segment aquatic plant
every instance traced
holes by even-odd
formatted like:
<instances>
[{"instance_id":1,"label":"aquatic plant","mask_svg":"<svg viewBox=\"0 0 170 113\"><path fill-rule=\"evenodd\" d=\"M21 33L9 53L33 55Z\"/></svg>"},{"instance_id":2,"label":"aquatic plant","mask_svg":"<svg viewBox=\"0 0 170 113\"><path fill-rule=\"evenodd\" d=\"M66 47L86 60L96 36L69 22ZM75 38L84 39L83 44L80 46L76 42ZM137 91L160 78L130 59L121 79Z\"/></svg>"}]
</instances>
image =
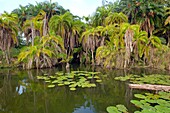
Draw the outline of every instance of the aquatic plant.
<instances>
[{"instance_id":1,"label":"aquatic plant","mask_svg":"<svg viewBox=\"0 0 170 113\"><path fill-rule=\"evenodd\" d=\"M115 77L115 80L126 81L128 80L133 83L142 84L148 83L149 84L155 84L166 85L170 85L170 76L168 75L161 75L157 74L149 75L143 75L139 76L141 75L135 75L131 74L123 77L122 76L118 77Z\"/></svg>"},{"instance_id":2,"label":"aquatic plant","mask_svg":"<svg viewBox=\"0 0 170 113\"><path fill-rule=\"evenodd\" d=\"M42 80L47 83L49 88L55 87L56 85L59 86L69 86L70 90L76 90L77 87L88 88L92 87L96 87L96 84L94 83L98 82L98 83L102 82L102 81L98 75L99 73L100 75L100 72L96 72L80 71L72 71L69 73L57 72L56 75L52 76L48 76L46 73L44 76L37 76L37 79Z\"/></svg>"},{"instance_id":3,"label":"aquatic plant","mask_svg":"<svg viewBox=\"0 0 170 113\"><path fill-rule=\"evenodd\" d=\"M107 107L107 112L110 113L128 113L127 108L123 105L116 105L116 108L115 106L111 106Z\"/></svg>"},{"instance_id":4,"label":"aquatic plant","mask_svg":"<svg viewBox=\"0 0 170 113\"><path fill-rule=\"evenodd\" d=\"M141 109L140 111L136 111L133 113L169 113L170 111L170 92L160 92L157 94L148 93L142 94L135 94L134 96L139 99L141 100L131 100L131 104L132 103L137 107ZM110 106L106 108L108 109L106 109L108 113L128 113L128 112L127 108L123 105L116 105L116 107L114 106Z\"/></svg>"}]
</instances>

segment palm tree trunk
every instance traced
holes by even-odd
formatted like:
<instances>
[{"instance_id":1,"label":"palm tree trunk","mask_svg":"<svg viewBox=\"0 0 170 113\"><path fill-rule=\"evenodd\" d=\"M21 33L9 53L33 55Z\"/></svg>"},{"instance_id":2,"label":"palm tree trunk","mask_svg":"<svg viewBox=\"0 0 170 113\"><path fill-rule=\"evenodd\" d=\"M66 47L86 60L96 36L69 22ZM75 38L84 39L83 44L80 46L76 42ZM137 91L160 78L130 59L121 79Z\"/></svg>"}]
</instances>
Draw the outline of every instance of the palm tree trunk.
<instances>
[{"instance_id":1,"label":"palm tree trunk","mask_svg":"<svg viewBox=\"0 0 170 113\"><path fill-rule=\"evenodd\" d=\"M9 65L10 63L8 55L8 52L7 51L3 52L5 53L5 56L7 64Z\"/></svg>"},{"instance_id":2,"label":"palm tree trunk","mask_svg":"<svg viewBox=\"0 0 170 113\"><path fill-rule=\"evenodd\" d=\"M94 53L92 49L92 65L94 65Z\"/></svg>"},{"instance_id":3,"label":"palm tree trunk","mask_svg":"<svg viewBox=\"0 0 170 113\"><path fill-rule=\"evenodd\" d=\"M42 21L44 21L43 26L43 36L47 35L47 19L45 14L44 20Z\"/></svg>"},{"instance_id":4,"label":"palm tree trunk","mask_svg":"<svg viewBox=\"0 0 170 113\"><path fill-rule=\"evenodd\" d=\"M34 36L35 34L33 22L31 24L32 38L32 46L34 46Z\"/></svg>"}]
</instances>

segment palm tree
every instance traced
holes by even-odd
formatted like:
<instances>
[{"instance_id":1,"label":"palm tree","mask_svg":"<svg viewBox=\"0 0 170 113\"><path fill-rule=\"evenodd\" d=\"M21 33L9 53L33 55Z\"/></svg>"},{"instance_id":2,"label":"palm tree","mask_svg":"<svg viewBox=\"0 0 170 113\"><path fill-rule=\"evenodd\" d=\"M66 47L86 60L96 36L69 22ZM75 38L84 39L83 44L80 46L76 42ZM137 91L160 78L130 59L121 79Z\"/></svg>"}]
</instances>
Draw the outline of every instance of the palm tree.
<instances>
[{"instance_id":1,"label":"palm tree","mask_svg":"<svg viewBox=\"0 0 170 113\"><path fill-rule=\"evenodd\" d=\"M70 39L68 35L70 30L71 25L73 20L73 17L71 13L69 12L64 13L66 14L60 15L55 15L50 19L49 23L50 31L54 31L56 34L61 36L64 40L64 44L66 51L67 55L69 51L68 50L68 49L70 45L68 44L69 40Z\"/></svg>"},{"instance_id":2,"label":"palm tree","mask_svg":"<svg viewBox=\"0 0 170 113\"><path fill-rule=\"evenodd\" d=\"M76 49L79 45L79 38L81 34L83 26L84 26L84 23L79 20L76 20L72 21L70 28L70 32L67 34L69 35L68 38L66 45L70 46L67 48L68 54L69 57L71 54L74 50L75 47Z\"/></svg>"},{"instance_id":3,"label":"palm tree","mask_svg":"<svg viewBox=\"0 0 170 113\"><path fill-rule=\"evenodd\" d=\"M167 45L169 45L170 43L170 25L169 27L170 23L170 7L168 8L166 8L166 13L165 14L167 17L164 23L164 25L161 30L163 30L163 34L166 34L167 38L166 37L167 41Z\"/></svg>"},{"instance_id":4,"label":"palm tree","mask_svg":"<svg viewBox=\"0 0 170 113\"><path fill-rule=\"evenodd\" d=\"M102 37L102 32L103 34L102 30L105 28L103 26L99 26L95 28L90 28L83 32L81 36L80 41L82 45L82 46L86 53L85 52L86 62L88 62L87 57L89 49L91 53L92 63L94 66L94 53L97 47L99 47L103 42L104 44L104 41L105 37ZM101 40L100 43L99 45L99 40ZM99 39L100 38L102 39Z\"/></svg>"},{"instance_id":5,"label":"palm tree","mask_svg":"<svg viewBox=\"0 0 170 113\"><path fill-rule=\"evenodd\" d=\"M170 7L168 8L166 8L166 14L164 14L168 16L166 20L165 21L165 26L169 24L170 24Z\"/></svg>"},{"instance_id":6,"label":"palm tree","mask_svg":"<svg viewBox=\"0 0 170 113\"><path fill-rule=\"evenodd\" d=\"M124 41L121 41L120 34L119 35L120 31L120 26L116 25L118 24L112 24L114 25L109 25L103 28L102 33L103 36L108 38L108 39L104 41L104 44L98 47L96 51L96 64L99 65L104 65L104 67L109 67L107 68L113 67L122 68L122 63L123 59L121 59L122 57L122 50L121 50L123 45ZM115 60L118 58L120 58L119 60Z\"/></svg>"},{"instance_id":7,"label":"palm tree","mask_svg":"<svg viewBox=\"0 0 170 113\"><path fill-rule=\"evenodd\" d=\"M120 6L123 10L123 14L124 13L129 16L128 17L129 22L133 24L140 24L142 30L144 30L148 33L148 37L150 37L152 35L155 28L156 27L160 25L160 20L161 22L163 17L164 11L164 7L165 5L161 2L156 0L155 2L151 2L150 0L143 0L139 1L127 0L121 0L120 2ZM164 4L165 3L165 0L164 0Z\"/></svg>"},{"instance_id":8,"label":"palm tree","mask_svg":"<svg viewBox=\"0 0 170 113\"><path fill-rule=\"evenodd\" d=\"M40 36L41 37L47 34L47 24L46 13L42 10L41 10L38 15L34 17L29 20L27 20L25 21L23 26L22 28L27 39L27 44L30 38L32 39L32 47L34 44L34 39L36 36Z\"/></svg>"},{"instance_id":9,"label":"palm tree","mask_svg":"<svg viewBox=\"0 0 170 113\"><path fill-rule=\"evenodd\" d=\"M50 30L52 30L56 32L56 34L60 35L61 37L65 38L65 36L69 30L69 29L71 25L71 21L72 23L73 18L70 12L66 12L65 14L61 15L54 15L50 20L49 24Z\"/></svg>"},{"instance_id":10,"label":"palm tree","mask_svg":"<svg viewBox=\"0 0 170 113\"><path fill-rule=\"evenodd\" d=\"M160 5L156 3L151 3L147 1L142 1L144 2L140 3L140 10L138 11L138 15L137 22L141 25L141 29L146 31L148 33L148 37L152 36L153 34L153 30L154 32L155 27L160 26L159 23L160 25L160 20L161 22L164 15L164 5Z\"/></svg>"},{"instance_id":11,"label":"palm tree","mask_svg":"<svg viewBox=\"0 0 170 113\"><path fill-rule=\"evenodd\" d=\"M51 36L46 35L46 36L41 37L41 40L40 37L36 37L35 40L35 44L32 46L30 46L23 48L21 52L18 56L18 63L21 63L23 66L23 68L29 69L37 67L35 68L38 68L51 67L57 63L57 60L55 59L62 58L61 56L63 56L64 46L63 47L64 43L63 40L60 36L50 35Z\"/></svg>"},{"instance_id":12,"label":"palm tree","mask_svg":"<svg viewBox=\"0 0 170 113\"><path fill-rule=\"evenodd\" d=\"M91 22L94 27L100 26L104 25L104 21L105 19L108 15L110 11L111 10L109 10L104 6L100 6L102 7L98 7L94 15L94 16L91 17Z\"/></svg>"},{"instance_id":13,"label":"palm tree","mask_svg":"<svg viewBox=\"0 0 170 113\"><path fill-rule=\"evenodd\" d=\"M124 22L128 22L128 19L126 15L122 13L112 13L112 12L108 14L108 18L107 16L105 20L105 25L116 24L120 24Z\"/></svg>"},{"instance_id":14,"label":"palm tree","mask_svg":"<svg viewBox=\"0 0 170 113\"><path fill-rule=\"evenodd\" d=\"M7 63L9 64L10 62L10 49L14 44L18 44L18 38L17 40L18 32L18 23L17 25L18 21L18 17L17 15L12 13L10 14L9 14L6 12L0 16L0 33L1 31L0 40L0 48L5 54Z\"/></svg>"}]
</instances>

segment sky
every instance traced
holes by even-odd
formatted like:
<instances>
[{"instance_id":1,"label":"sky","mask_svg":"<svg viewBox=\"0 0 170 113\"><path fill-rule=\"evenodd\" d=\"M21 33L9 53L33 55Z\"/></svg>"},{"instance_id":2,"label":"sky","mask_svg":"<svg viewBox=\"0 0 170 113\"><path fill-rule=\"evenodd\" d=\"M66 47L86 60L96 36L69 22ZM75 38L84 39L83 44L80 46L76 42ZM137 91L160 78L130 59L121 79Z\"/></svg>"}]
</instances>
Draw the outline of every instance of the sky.
<instances>
[{"instance_id":1,"label":"sky","mask_svg":"<svg viewBox=\"0 0 170 113\"><path fill-rule=\"evenodd\" d=\"M81 16L79 17L91 15L95 11L97 7L102 5L102 0L52 0L52 2L57 2L66 9L68 9L75 15ZM41 2L46 1L44 0L0 0L0 13L3 13L5 11L10 12L14 9L18 8L20 4L23 6L28 5L28 3L35 4L37 3L34 1ZM111 2L114 0L108 0L106 1L111 1ZM45 0L47 1L49 0Z\"/></svg>"}]
</instances>

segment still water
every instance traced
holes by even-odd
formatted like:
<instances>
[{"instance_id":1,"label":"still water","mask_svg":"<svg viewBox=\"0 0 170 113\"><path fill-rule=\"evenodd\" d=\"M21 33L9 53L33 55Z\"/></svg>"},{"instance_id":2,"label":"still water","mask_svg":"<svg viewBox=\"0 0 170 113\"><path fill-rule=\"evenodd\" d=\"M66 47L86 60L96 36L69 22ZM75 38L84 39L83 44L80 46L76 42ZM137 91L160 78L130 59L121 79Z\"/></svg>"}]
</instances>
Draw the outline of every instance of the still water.
<instances>
[{"instance_id":1,"label":"still water","mask_svg":"<svg viewBox=\"0 0 170 113\"><path fill-rule=\"evenodd\" d=\"M70 91L68 87L66 86L51 88L47 88L47 85L41 81L37 80L35 76L47 74L52 75L59 71L67 71L61 67L51 69L35 70L31 70L9 69L1 69L0 72L0 113L107 113L106 108L111 105L124 104L132 113L136 108L130 102L131 99L133 99L133 93L141 93L145 91L134 90L128 89L128 82L121 82L113 80L117 76L124 76L127 74L142 74L163 73L167 73L165 72L157 70L136 69L130 70L111 70L103 69L99 67L83 66L71 66L70 71L75 70L84 71L82 70L91 71L100 71L104 75L108 75L101 77L103 81L101 84L97 84L97 88L79 88L75 91Z\"/></svg>"}]
</instances>

